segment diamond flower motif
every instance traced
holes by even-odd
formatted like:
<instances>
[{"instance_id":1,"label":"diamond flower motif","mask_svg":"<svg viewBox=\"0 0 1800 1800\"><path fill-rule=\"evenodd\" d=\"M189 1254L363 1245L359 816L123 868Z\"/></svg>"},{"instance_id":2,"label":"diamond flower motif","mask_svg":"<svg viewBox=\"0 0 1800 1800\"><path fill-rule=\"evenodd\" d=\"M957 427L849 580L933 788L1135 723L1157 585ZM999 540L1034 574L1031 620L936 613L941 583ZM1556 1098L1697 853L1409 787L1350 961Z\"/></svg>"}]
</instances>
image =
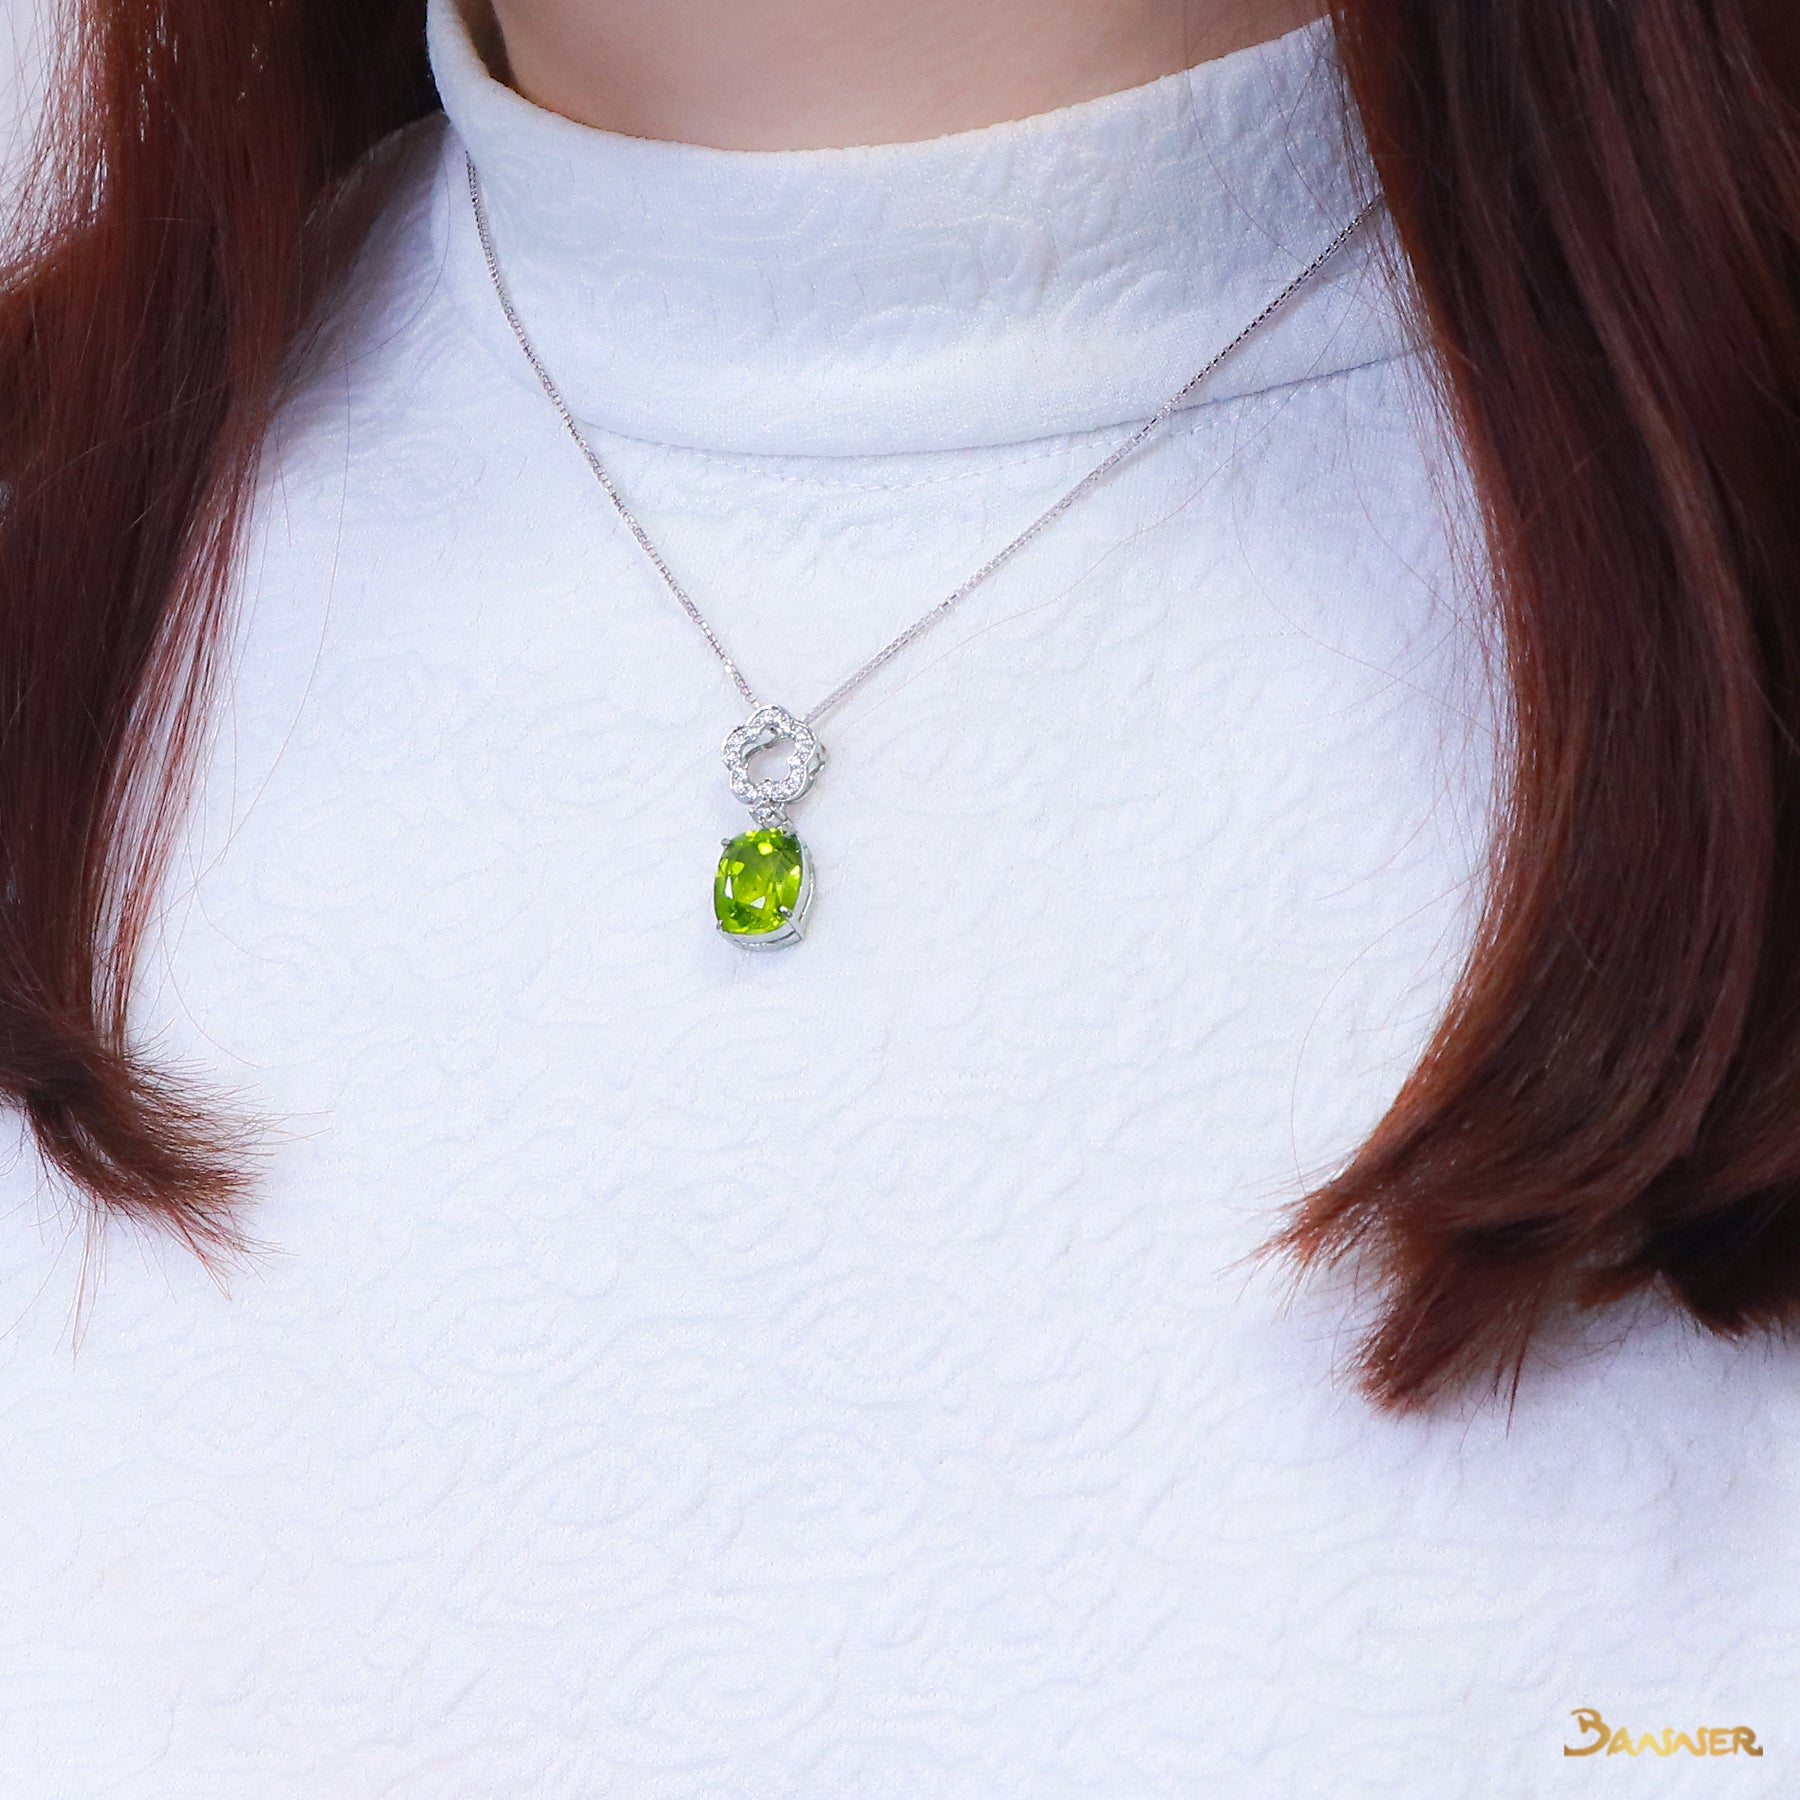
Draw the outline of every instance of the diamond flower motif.
<instances>
[{"instance_id":1,"label":"diamond flower motif","mask_svg":"<svg viewBox=\"0 0 1800 1800\"><path fill-rule=\"evenodd\" d=\"M811 726L781 706L765 704L725 737L723 755L733 793L745 806L782 808L806 793L826 756ZM758 781L750 774L749 759L758 752L785 741L790 745L785 770L779 775Z\"/></svg>"}]
</instances>

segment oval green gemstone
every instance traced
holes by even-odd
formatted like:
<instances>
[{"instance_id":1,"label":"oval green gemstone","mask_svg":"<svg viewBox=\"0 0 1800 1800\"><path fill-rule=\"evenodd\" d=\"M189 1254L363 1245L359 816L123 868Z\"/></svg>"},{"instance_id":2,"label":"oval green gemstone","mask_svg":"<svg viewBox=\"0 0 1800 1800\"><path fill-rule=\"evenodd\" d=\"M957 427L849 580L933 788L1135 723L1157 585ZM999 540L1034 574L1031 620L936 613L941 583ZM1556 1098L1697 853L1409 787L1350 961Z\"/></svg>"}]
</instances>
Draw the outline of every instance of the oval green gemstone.
<instances>
[{"instance_id":1,"label":"oval green gemstone","mask_svg":"<svg viewBox=\"0 0 1800 1800\"><path fill-rule=\"evenodd\" d=\"M754 936L776 931L788 923L799 902L803 872L800 841L791 833L773 829L755 829L727 840L717 868L714 889L715 914L721 929L733 936Z\"/></svg>"}]
</instances>

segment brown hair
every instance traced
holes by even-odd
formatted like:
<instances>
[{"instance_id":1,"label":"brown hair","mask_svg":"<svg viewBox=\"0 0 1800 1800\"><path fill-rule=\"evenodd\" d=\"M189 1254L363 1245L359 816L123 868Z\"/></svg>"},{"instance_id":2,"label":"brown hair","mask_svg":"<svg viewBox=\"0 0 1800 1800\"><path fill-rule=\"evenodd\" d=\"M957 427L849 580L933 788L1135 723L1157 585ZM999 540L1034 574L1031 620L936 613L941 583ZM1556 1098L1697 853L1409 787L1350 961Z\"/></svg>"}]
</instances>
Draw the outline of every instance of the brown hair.
<instances>
[{"instance_id":1,"label":"brown hair","mask_svg":"<svg viewBox=\"0 0 1800 1800\"><path fill-rule=\"evenodd\" d=\"M1539 1319L1658 1283L1715 1331L1785 1324L1800 1314L1800 25L1790 0L1336 0L1342 63L1409 262L1407 284L1481 502L1511 686L1513 763L1479 938L1447 1017L1387 1116L1342 1173L1297 1205L1271 1247L1302 1268L1349 1255L1379 1278L1382 1306L1359 1362L1365 1388L1386 1406L1413 1406L1472 1378L1513 1379ZM47 1158L96 1208L177 1232L204 1258L240 1248L246 1142L213 1107L133 1050L125 1018L131 973L191 771L224 634L236 538L285 371L330 296L336 259L313 254L368 149L433 106L419 0L71 0L67 55L0 302L0 1088L23 1109Z\"/></svg>"},{"instance_id":2,"label":"brown hair","mask_svg":"<svg viewBox=\"0 0 1800 1800\"><path fill-rule=\"evenodd\" d=\"M1450 1009L1391 1110L1345 1171L1298 1207L1277 1243L1304 1264L1356 1253L1379 1279L1384 1313L1360 1354L1364 1385L1383 1402L1406 1405L1476 1374L1515 1382L1534 1325L1551 1310L1659 1285L1705 1326L1731 1335L1800 1318L1800 11L1785 0L1356 0L1338 15L1343 55L1483 509L1512 693L1514 763L1479 940Z\"/></svg>"}]
</instances>

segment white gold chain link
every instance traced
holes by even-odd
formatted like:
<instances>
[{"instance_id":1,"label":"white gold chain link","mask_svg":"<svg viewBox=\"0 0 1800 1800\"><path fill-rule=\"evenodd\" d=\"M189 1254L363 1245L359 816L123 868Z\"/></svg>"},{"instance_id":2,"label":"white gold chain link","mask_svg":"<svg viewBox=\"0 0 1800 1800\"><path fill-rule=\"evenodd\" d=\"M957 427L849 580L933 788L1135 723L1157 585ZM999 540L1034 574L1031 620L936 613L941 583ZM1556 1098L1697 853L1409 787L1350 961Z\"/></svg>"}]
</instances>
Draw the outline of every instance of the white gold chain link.
<instances>
[{"instance_id":1,"label":"white gold chain link","mask_svg":"<svg viewBox=\"0 0 1800 1800\"><path fill-rule=\"evenodd\" d=\"M1138 449L1174 414L1182 402L1293 296L1345 245L1380 202L1372 200L1237 333L1123 442L1104 457L1011 540L941 600L860 665L801 718L810 727L1014 557ZM701 633L747 704L755 711L761 704L758 695L619 492L529 338L510 297L495 249L474 159L465 153L470 201L487 269L502 311L527 362L605 495L660 579Z\"/></svg>"}]
</instances>

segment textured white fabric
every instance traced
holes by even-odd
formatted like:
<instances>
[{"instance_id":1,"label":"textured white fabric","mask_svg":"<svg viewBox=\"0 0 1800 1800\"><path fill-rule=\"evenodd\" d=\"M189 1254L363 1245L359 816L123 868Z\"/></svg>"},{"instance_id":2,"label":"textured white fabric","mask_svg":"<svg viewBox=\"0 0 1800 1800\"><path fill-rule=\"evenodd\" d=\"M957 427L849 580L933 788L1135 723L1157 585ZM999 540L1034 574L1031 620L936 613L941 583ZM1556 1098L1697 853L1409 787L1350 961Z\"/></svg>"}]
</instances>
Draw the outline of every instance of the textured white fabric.
<instances>
[{"instance_id":1,"label":"textured white fabric","mask_svg":"<svg viewBox=\"0 0 1800 1800\"><path fill-rule=\"evenodd\" d=\"M982 132L973 168L969 133L885 148L753 155L597 133L541 111L485 75L454 9L433 12L432 52L464 139L476 145L501 257L538 346L578 415L609 430L668 444L757 453L877 453L995 446L1146 418L1320 250L1368 196L1360 165L1332 143L1345 118L1318 26L1271 52L1230 57L1117 96ZM1400 346L1395 316L1367 278L1367 257L1345 256L1278 332L1256 338L1206 389L1213 401L1380 359ZM532 381L492 300L474 234L457 213L447 268L476 332L510 374Z\"/></svg>"},{"instance_id":2,"label":"textured white fabric","mask_svg":"<svg viewBox=\"0 0 1800 1800\"><path fill-rule=\"evenodd\" d=\"M142 984L145 1031L275 1124L252 1228L276 1251L222 1294L184 1253L117 1233L77 1318L81 1242L23 1154L11 1176L0 1334L7 1472L0 1490L0 1792L38 1800L571 1800L1541 1795L1618 1789L1622 1757L1565 1760L1578 1705L1634 1730L1748 1724L1768 1755L1628 1770L1663 1796L1794 1789L1795 1355L1705 1342L1666 1317L1600 1321L1531 1371L1517 1408L1394 1423L1332 1381L1356 1306L1327 1287L1291 1307L1252 1253L1289 1199L1378 1119L1444 1003L1474 911L1492 760L1479 582L1452 574L1463 487L1366 244L1281 320L1161 440L847 704L825 732L833 763L797 815L822 871L813 930L795 951L746 957L710 929L716 840L737 825L717 747L743 710L697 636L643 567L504 335L473 250L458 132L480 158L519 303L632 500L765 694L801 707L979 562L1251 314L1344 217L1356 186L1320 27L1121 96L926 145L776 155L626 141L548 117L493 84L439 0L432 42L450 116L409 134L402 179L314 370L271 441L218 736Z\"/></svg>"}]
</instances>

